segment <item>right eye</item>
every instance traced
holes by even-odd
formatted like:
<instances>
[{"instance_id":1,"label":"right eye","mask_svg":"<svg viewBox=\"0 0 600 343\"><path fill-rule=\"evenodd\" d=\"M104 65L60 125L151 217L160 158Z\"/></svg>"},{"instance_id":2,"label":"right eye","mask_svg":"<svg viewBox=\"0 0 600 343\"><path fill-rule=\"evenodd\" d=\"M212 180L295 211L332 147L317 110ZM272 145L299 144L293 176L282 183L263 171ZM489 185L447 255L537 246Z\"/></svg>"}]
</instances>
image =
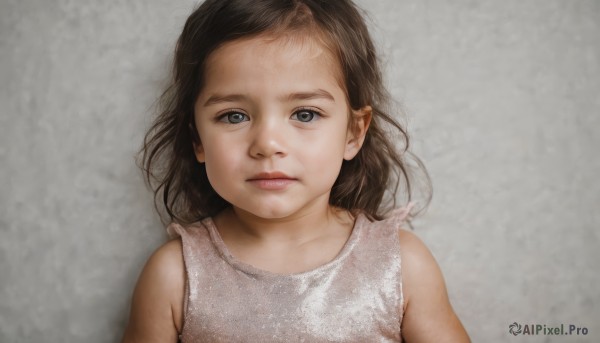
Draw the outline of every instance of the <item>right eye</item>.
<instances>
[{"instance_id":1,"label":"right eye","mask_svg":"<svg viewBox=\"0 0 600 343\"><path fill-rule=\"evenodd\" d=\"M248 116L240 112L229 112L224 114L219 117L219 121L220 121L231 124L235 124L240 123L244 121L248 121L249 120Z\"/></svg>"}]
</instances>

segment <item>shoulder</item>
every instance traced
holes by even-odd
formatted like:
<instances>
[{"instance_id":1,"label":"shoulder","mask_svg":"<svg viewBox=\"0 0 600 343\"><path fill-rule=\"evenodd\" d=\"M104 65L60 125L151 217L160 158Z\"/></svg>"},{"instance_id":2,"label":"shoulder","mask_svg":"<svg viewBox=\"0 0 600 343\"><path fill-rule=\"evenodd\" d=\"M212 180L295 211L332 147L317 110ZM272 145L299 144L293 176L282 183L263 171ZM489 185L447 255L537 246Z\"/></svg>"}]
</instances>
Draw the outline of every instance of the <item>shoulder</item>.
<instances>
[{"instance_id":1,"label":"shoulder","mask_svg":"<svg viewBox=\"0 0 600 343\"><path fill-rule=\"evenodd\" d=\"M403 228L397 229L397 231L401 249L401 254L404 273L416 270L431 269L438 269L437 263L430 251L419 237L415 233Z\"/></svg>"},{"instance_id":2,"label":"shoulder","mask_svg":"<svg viewBox=\"0 0 600 343\"><path fill-rule=\"evenodd\" d=\"M153 253L146 263L141 273L135 288L132 300L130 318L123 342L176 342L178 334L181 328L184 291L185 291L185 270L182 253L181 239L177 238L164 244Z\"/></svg>"},{"instance_id":3,"label":"shoulder","mask_svg":"<svg viewBox=\"0 0 600 343\"><path fill-rule=\"evenodd\" d=\"M154 285L161 287L170 288L170 290L175 291L180 287L184 285L185 272L181 238L179 237L171 240L161 246L151 255L146 264L142 273L147 275Z\"/></svg>"},{"instance_id":4,"label":"shoulder","mask_svg":"<svg viewBox=\"0 0 600 343\"><path fill-rule=\"evenodd\" d=\"M402 323L403 337L409 342L469 342L467 334L455 313L449 301L446 287L441 270L431 252L417 235L404 229L399 229L398 233L401 249L402 277L404 301L404 317Z\"/></svg>"},{"instance_id":5,"label":"shoulder","mask_svg":"<svg viewBox=\"0 0 600 343\"><path fill-rule=\"evenodd\" d=\"M413 299L418 299L422 293L438 293L446 291L441 271L435 259L430 251L419 237L412 232L405 229L398 229L398 237L400 244L400 250L402 269L403 292L405 301L404 306L406 309Z\"/></svg>"},{"instance_id":6,"label":"shoulder","mask_svg":"<svg viewBox=\"0 0 600 343\"><path fill-rule=\"evenodd\" d=\"M175 238L164 244L155 251L149 258L140 276L136 290L139 290L139 286L143 286L142 291L150 290L157 291L170 291L167 293L160 293L161 297L176 293L184 286L185 272L182 249L181 238Z\"/></svg>"}]
</instances>

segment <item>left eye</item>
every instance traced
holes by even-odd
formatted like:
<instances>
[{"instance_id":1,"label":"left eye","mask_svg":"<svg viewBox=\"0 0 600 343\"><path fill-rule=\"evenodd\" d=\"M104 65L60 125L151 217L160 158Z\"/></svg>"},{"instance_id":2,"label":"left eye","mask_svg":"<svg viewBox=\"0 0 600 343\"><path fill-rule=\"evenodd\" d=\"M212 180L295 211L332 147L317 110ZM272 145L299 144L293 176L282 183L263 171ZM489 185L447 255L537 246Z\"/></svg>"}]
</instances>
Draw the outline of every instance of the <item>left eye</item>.
<instances>
[{"instance_id":1,"label":"left eye","mask_svg":"<svg viewBox=\"0 0 600 343\"><path fill-rule=\"evenodd\" d=\"M299 110L292 115L292 119L297 120L301 122L309 122L313 120L319 114L315 111L309 110Z\"/></svg>"}]
</instances>

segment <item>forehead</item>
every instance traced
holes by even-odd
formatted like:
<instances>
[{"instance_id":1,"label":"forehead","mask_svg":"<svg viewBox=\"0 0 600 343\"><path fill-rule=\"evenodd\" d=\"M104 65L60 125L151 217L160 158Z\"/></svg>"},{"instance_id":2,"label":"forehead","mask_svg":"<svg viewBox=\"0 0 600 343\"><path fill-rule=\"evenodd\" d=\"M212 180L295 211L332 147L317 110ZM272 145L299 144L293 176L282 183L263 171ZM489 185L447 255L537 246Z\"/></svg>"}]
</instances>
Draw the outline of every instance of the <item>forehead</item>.
<instances>
[{"instance_id":1,"label":"forehead","mask_svg":"<svg viewBox=\"0 0 600 343\"><path fill-rule=\"evenodd\" d=\"M241 38L227 42L221 45L211 53L207 59L207 63L213 63L216 59L223 58L222 54L245 51L250 52L277 53L283 57L290 58L296 56L304 58L317 58L315 57L327 58L329 63L336 62L331 50L319 34L299 33L278 33L270 34L267 33L259 35Z\"/></svg>"},{"instance_id":2,"label":"forehead","mask_svg":"<svg viewBox=\"0 0 600 343\"><path fill-rule=\"evenodd\" d=\"M255 83L266 82L298 84L313 82L339 88L344 95L341 68L335 55L321 39L312 36L299 34L281 35L261 35L253 37L239 39L225 43L210 54L205 63L203 88L221 87L227 84L232 85L232 81Z\"/></svg>"}]
</instances>

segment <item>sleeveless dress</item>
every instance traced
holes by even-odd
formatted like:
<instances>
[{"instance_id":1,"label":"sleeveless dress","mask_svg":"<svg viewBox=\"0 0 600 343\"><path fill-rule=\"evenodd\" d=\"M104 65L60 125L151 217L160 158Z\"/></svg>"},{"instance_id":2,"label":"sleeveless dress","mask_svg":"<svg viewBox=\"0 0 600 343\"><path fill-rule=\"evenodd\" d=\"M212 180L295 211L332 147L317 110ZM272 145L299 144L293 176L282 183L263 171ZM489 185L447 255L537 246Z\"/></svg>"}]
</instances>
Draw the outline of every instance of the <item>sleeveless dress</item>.
<instances>
[{"instance_id":1,"label":"sleeveless dress","mask_svg":"<svg viewBox=\"0 0 600 343\"><path fill-rule=\"evenodd\" d=\"M371 222L363 213L357 216L350 236L339 254L331 261L310 271L286 275L265 271L239 261L228 250L210 217L185 227L174 223L168 226L169 234L181 237L187 278L184 302L184 318L180 341L184 343L203 342L401 342L400 328L403 315L403 302L400 251L398 232L409 211L410 207L394 210L386 220Z\"/></svg>"}]
</instances>

